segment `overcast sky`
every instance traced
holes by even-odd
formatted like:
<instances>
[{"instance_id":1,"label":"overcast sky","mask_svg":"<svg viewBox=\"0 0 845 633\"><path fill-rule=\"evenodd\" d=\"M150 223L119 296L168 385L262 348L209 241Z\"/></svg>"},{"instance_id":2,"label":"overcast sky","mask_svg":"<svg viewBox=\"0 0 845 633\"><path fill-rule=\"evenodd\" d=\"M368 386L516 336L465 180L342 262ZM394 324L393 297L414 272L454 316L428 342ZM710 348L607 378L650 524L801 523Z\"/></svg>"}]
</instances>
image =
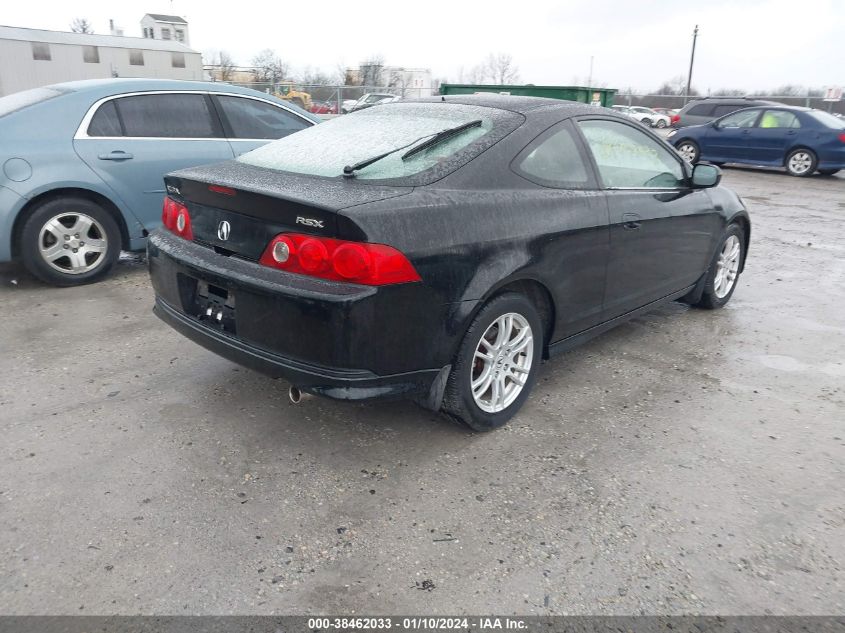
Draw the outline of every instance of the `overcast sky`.
<instances>
[{"instance_id":1,"label":"overcast sky","mask_svg":"<svg viewBox=\"0 0 845 633\"><path fill-rule=\"evenodd\" d=\"M665 80L687 73L693 27L700 26L693 83L701 92L717 88L766 89L791 84L818 87L845 84L845 0L701 0L693 3L680 0L527 0L520 2L441 0L356 0L280 1L276 2L197 0L123 0L38 0L27 2L3 2L0 24L67 31L74 16L88 18L97 33L108 33L109 17L125 29L125 35L141 36L139 21L145 12L178 14L188 19L192 48L204 52L217 48L231 52L237 64L248 65L255 52L272 47L296 71L308 66L333 73L339 65L352 66L371 56L380 54L388 65L431 68L435 76L457 81L462 66L466 71L492 52L510 53L518 67L522 83L559 84L585 83L589 74L590 56L594 56L593 82L620 89L654 90Z\"/></svg>"}]
</instances>

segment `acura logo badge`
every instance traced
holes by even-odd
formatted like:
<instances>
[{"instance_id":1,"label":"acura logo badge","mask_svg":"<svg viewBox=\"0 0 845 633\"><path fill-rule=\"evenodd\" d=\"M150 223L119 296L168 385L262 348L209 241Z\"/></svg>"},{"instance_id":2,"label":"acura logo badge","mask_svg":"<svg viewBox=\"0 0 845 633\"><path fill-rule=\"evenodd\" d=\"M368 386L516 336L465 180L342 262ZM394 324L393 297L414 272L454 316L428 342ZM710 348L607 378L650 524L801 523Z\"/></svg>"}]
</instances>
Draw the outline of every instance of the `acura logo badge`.
<instances>
[{"instance_id":1,"label":"acura logo badge","mask_svg":"<svg viewBox=\"0 0 845 633\"><path fill-rule=\"evenodd\" d=\"M230 235L231 226L229 222L224 220L219 223L217 231L217 235L220 241L227 241Z\"/></svg>"}]
</instances>

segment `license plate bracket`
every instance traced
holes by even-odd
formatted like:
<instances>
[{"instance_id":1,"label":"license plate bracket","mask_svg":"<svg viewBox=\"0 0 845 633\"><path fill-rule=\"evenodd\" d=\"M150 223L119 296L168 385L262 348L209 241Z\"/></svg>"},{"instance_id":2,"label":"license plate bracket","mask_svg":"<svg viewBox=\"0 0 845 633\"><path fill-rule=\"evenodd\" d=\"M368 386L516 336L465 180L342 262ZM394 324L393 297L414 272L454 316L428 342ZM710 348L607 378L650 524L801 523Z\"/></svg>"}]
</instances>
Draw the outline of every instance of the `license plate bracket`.
<instances>
[{"instance_id":1,"label":"license plate bracket","mask_svg":"<svg viewBox=\"0 0 845 633\"><path fill-rule=\"evenodd\" d=\"M196 297L196 314L198 319L209 327L213 327L231 334L236 334L235 303L235 294L231 291L198 279Z\"/></svg>"}]
</instances>

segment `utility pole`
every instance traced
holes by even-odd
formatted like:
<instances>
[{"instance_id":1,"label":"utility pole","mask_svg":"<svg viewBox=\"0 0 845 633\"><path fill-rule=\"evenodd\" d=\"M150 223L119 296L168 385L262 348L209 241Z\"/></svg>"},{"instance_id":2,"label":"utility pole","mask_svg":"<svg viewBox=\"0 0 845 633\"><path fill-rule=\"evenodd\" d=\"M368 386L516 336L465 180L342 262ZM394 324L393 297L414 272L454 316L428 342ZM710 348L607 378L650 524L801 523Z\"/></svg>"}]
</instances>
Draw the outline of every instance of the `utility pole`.
<instances>
[{"instance_id":1,"label":"utility pole","mask_svg":"<svg viewBox=\"0 0 845 633\"><path fill-rule=\"evenodd\" d=\"M684 97L684 104L686 104L689 98L689 94L691 89L691 81L692 77L694 60L696 43L698 32L698 25L696 25L694 30L692 48L690 62L687 85Z\"/></svg>"}]
</instances>

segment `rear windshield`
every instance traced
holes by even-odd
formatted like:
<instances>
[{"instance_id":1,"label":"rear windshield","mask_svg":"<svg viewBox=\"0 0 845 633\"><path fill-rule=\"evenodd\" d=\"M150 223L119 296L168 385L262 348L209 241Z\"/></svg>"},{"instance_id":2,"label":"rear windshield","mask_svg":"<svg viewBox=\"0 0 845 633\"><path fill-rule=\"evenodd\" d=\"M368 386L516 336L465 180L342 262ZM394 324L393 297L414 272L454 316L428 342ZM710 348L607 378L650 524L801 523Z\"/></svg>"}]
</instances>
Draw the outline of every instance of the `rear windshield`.
<instances>
[{"instance_id":1,"label":"rear windshield","mask_svg":"<svg viewBox=\"0 0 845 633\"><path fill-rule=\"evenodd\" d=\"M69 91L61 90L53 88L42 87L11 94L0 98L0 117L2 117L30 106L51 99Z\"/></svg>"},{"instance_id":2,"label":"rear windshield","mask_svg":"<svg viewBox=\"0 0 845 633\"><path fill-rule=\"evenodd\" d=\"M807 113L810 116L827 127L835 129L845 129L845 119L839 118L826 112L818 110L814 110Z\"/></svg>"},{"instance_id":3,"label":"rear windshield","mask_svg":"<svg viewBox=\"0 0 845 633\"><path fill-rule=\"evenodd\" d=\"M394 149L398 151L354 173L358 180L402 180L414 185L439 179L463 164L514 129L524 120L522 116L499 109L442 102L426 103L398 103L381 105L339 117L273 142L240 156L237 160L243 163L285 172L330 177L342 176L344 167L369 159ZM402 160L402 155L438 132L472 122L480 119L480 124Z\"/></svg>"}]
</instances>

